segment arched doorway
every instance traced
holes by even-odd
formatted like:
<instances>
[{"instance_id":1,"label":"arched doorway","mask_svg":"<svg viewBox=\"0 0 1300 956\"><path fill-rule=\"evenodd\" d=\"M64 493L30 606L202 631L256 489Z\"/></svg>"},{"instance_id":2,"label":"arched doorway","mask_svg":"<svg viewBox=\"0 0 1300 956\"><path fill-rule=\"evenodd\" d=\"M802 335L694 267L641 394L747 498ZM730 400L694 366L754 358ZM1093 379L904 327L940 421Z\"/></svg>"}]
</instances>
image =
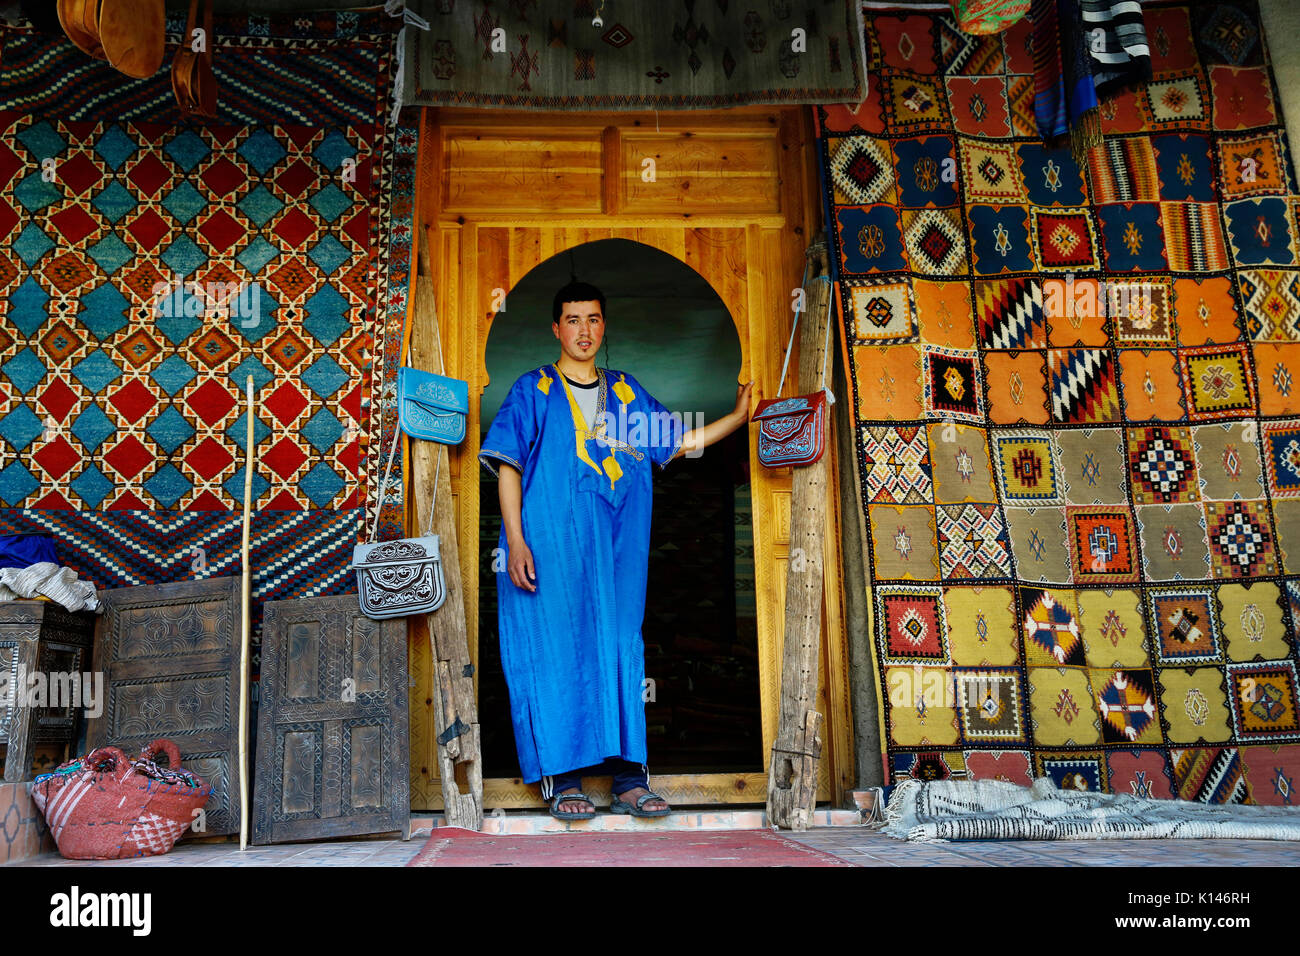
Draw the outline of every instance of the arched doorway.
<instances>
[{"instance_id":1,"label":"arched doorway","mask_svg":"<svg viewBox=\"0 0 1300 956\"><path fill-rule=\"evenodd\" d=\"M656 775L751 771L763 764L753 570L752 504L747 430L740 430L702 456L680 459L655 478L646 613L642 634L646 646L647 722L650 767ZM598 366L626 371L693 427L729 413L742 360L738 331L723 302L704 279L679 260L642 243L608 238L569 249L536 266L511 291L493 320L484 358L490 382L481 397L480 428L486 431L511 383L521 374L558 357L551 326L553 293L574 275L606 292L607 332ZM485 777L507 777L517 773L507 691L500 666L492 564L500 523L496 478L485 470L480 474L479 621L479 713Z\"/></svg>"},{"instance_id":2,"label":"arched doorway","mask_svg":"<svg viewBox=\"0 0 1300 956\"><path fill-rule=\"evenodd\" d=\"M470 381L468 437L451 451L449 467L461 555L478 556L483 532L482 470L475 459L490 415L482 406L490 383L487 355L503 299L507 317L521 308L510 298L533 269L559 256L561 280L569 278L566 251L604 240L627 240L671 257L705 282L730 315L740 352L738 377L734 363L718 376L717 393L733 402L735 381L754 378L762 395L774 395L791 319L791 289L799 283L807 240L820 228L811 125L797 108L748 108L725 111L662 115L659 130L630 114L513 114L500 111L426 110L421 131L416 221L422 224L417 241L428 250L447 373ZM661 774L652 763L653 784L676 806L764 802L767 763L779 713L781 640L790 518L790 471L761 468L749 447L755 622L761 744L752 769ZM826 568L821 687L817 706L828 721L817 799L828 800L852 783L852 737L837 512L828 508L823 564ZM432 717L428 642L413 626L410 653L414 686L411 711L413 809L439 809L442 801ZM461 561L470 660L480 664L480 585L496 588L474 559ZM542 807L536 786L524 786L517 777L484 775L484 807ZM611 327L611 364L634 372L639 367ZM658 182L642 179L642 155L656 158ZM551 287L538 321L548 337ZM553 341L533 367L557 354ZM417 484L431 481L431 471L411 476ZM601 802L598 782L585 787Z\"/></svg>"}]
</instances>

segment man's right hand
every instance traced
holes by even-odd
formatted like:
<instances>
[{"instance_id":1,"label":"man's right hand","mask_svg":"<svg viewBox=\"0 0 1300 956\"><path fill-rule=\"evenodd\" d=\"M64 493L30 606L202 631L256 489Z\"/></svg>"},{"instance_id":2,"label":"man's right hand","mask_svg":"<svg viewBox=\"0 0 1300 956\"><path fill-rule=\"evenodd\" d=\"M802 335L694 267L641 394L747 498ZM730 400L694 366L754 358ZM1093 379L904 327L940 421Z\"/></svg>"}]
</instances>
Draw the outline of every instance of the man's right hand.
<instances>
[{"instance_id":1,"label":"man's right hand","mask_svg":"<svg viewBox=\"0 0 1300 956\"><path fill-rule=\"evenodd\" d=\"M533 557L531 550L521 538L518 542L508 544L508 555L507 568L511 581L518 587L533 592L537 591L535 569Z\"/></svg>"}]
</instances>

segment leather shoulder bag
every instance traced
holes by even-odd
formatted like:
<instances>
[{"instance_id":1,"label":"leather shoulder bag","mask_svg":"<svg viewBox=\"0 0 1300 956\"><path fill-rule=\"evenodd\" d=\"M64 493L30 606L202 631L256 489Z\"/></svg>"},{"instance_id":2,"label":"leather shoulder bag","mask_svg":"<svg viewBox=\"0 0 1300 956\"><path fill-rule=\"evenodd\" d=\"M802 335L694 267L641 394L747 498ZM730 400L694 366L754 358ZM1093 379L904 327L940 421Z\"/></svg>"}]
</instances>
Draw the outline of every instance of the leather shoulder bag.
<instances>
[{"instance_id":1,"label":"leather shoulder bag","mask_svg":"<svg viewBox=\"0 0 1300 956\"><path fill-rule=\"evenodd\" d=\"M826 333L821 374L821 386L817 392L807 395L781 398L801 310L797 311L786 352L777 397L758 402L751 420L759 425L757 453L760 463L771 468L812 464L819 460L825 448L827 406L835 401L833 394L826 384L826 362L831 344L830 337L833 290L828 288ZM828 275L820 278L830 284Z\"/></svg>"}]
</instances>

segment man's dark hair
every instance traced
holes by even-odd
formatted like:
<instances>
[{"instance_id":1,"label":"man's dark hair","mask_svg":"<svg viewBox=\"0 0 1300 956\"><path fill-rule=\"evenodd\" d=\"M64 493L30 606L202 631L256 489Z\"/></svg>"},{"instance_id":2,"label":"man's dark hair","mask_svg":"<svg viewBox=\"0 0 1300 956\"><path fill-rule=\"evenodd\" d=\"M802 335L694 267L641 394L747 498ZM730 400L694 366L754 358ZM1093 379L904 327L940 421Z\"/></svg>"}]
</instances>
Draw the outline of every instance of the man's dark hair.
<instances>
[{"instance_id":1,"label":"man's dark hair","mask_svg":"<svg viewBox=\"0 0 1300 956\"><path fill-rule=\"evenodd\" d=\"M587 283L575 280L568 283L556 293L553 303L553 323L557 323L563 312L563 307L565 303L595 300L599 302L602 315L604 314L606 301L603 293L597 288Z\"/></svg>"}]
</instances>

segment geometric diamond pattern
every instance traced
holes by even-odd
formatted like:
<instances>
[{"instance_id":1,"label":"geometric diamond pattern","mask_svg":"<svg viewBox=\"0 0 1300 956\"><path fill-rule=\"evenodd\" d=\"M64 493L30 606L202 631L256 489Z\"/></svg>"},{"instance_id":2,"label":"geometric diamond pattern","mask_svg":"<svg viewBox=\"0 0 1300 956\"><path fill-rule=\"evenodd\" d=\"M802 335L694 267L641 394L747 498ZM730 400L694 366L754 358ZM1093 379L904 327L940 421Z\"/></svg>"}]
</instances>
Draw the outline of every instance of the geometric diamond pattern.
<instances>
[{"instance_id":1,"label":"geometric diamond pattern","mask_svg":"<svg viewBox=\"0 0 1300 956\"><path fill-rule=\"evenodd\" d=\"M945 578L1003 578L1011 576L1009 540L997 506L991 503L940 506L938 517L938 532L940 548L941 572Z\"/></svg>"},{"instance_id":2,"label":"geometric diamond pattern","mask_svg":"<svg viewBox=\"0 0 1300 956\"><path fill-rule=\"evenodd\" d=\"M897 428L879 426L871 427L864 426L861 430L860 452L864 466L866 483L865 494L871 503L891 503L904 504L928 502L932 500L931 468L925 430L921 427Z\"/></svg>"},{"instance_id":3,"label":"geometric diamond pattern","mask_svg":"<svg viewBox=\"0 0 1300 956\"><path fill-rule=\"evenodd\" d=\"M357 453L383 444L376 426L387 408L375 402L364 416L361 401L395 371L383 343L389 316L387 259L389 186L382 190L337 174L343 157L356 159L388 177L398 157L362 119L382 94L373 81L375 48L346 66L320 104L327 124L313 128L311 116L280 122L227 115L223 129L123 122L114 112L97 122L70 123L16 112L5 140L22 172L0 183L0 227L13 215L24 224L6 240L0 282L0 380L16 399L54 389L74 417L56 436L22 403L0 406L0 471L10 507L61 501L76 508L239 508L243 490L226 483L242 457L243 436L230 433L230 419L243 413L245 376L253 370L259 420L284 408L270 399L277 385L298 382L294 414L276 418L280 455L259 441L259 505L295 509L337 508L374 481L356 473L359 458L373 473L376 458ZM230 74L274 101L279 82L252 48L231 53ZM365 365L351 345L362 330L377 335ZM349 89L352 71L369 58L372 78ZM55 159L60 174L48 182L38 172L42 159ZM281 51L304 50L304 39L266 40ZM70 88L107 69L87 61ZM32 36L27 54L35 57L57 40ZM345 419L360 423L362 433L344 442ZM339 18L332 14L307 30L331 30ZM334 105L355 110L355 120L340 123ZM256 304L256 314L227 314L223 302L245 310ZM243 95L231 92L230 107L244 109ZM372 309L385 300L379 324Z\"/></svg>"}]
</instances>

